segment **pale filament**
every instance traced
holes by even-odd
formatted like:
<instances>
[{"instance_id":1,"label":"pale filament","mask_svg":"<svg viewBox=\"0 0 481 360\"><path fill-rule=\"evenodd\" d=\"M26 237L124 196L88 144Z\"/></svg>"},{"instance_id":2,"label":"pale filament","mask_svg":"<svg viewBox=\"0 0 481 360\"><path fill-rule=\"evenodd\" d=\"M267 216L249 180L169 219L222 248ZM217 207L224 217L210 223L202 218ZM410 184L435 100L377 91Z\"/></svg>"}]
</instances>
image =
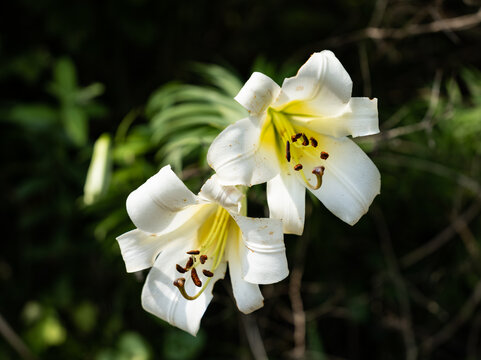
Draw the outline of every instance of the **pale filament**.
<instances>
[{"instance_id":1,"label":"pale filament","mask_svg":"<svg viewBox=\"0 0 481 360\"><path fill-rule=\"evenodd\" d=\"M223 257L227 240L227 233L230 216L226 210L219 205L214 215L214 220L212 226L210 227L208 235L201 239L201 245L199 250L191 250L186 253L190 256L185 268L177 264L176 268L179 273L183 273L190 271L192 280L195 286L202 288L193 296L187 294L185 287L185 278L179 278L174 281L173 285L177 287L184 298L188 300L195 300L202 294L210 282ZM202 274L207 278L204 283L200 280L199 275L196 269L199 265L204 265L208 258L212 258L212 267L210 270L206 269L202 269Z\"/></svg>"}]
</instances>

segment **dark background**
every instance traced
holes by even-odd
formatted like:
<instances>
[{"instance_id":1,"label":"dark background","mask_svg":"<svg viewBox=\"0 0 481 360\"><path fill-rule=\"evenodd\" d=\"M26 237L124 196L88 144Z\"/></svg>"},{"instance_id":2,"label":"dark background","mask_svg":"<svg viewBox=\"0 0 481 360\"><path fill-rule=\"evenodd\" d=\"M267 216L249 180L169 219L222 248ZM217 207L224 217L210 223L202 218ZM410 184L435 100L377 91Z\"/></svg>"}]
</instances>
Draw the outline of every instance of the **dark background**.
<instances>
[{"instance_id":1,"label":"dark background","mask_svg":"<svg viewBox=\"0 0 481 360\"><path fill-rule=\"evenodd\" d=\"M0 213L2 220L0 263L0 359L202 359L249 358L368 359L481 359L481 224L480 145L481 125L481 17L479 1L272 1L162 1L132 0L110 1L18 0L0 4L0 187ZM168 150L166 145L189 132L185 127L163 139L164 130L154 117L182 102L159 106L152 94L167 83L193 83L201 89L214 89L230 99L196 63L220 64L243 83L254 69L262 71L281 83L284 77L293 75L311 53L325 49L333 50L354 80L353 96L378 97L382 135L358 140L382 172L382 192L363 219L352 228L333 216L316 201L307 200L306 232L302 237L286 236L291 276L280 283L262 287L266 307L247 317L237 312L227 280L216 285L214 300L205 315L196 339L143 312L139 301L145 273L127 274L114 237L132 228L124 208L126 196L171 158L183 145ZM105 132L112 137L111 178L94 203L84 204L84 185L95 141ZM203 159L209 141L203 141L181 155L184 168L175 168L195 193L210 173ZM261 217L266 213L263 186L250 191L249 215ZM210 135L220 131L207 124L199 127Z\"/></svg>"}]
</instances>

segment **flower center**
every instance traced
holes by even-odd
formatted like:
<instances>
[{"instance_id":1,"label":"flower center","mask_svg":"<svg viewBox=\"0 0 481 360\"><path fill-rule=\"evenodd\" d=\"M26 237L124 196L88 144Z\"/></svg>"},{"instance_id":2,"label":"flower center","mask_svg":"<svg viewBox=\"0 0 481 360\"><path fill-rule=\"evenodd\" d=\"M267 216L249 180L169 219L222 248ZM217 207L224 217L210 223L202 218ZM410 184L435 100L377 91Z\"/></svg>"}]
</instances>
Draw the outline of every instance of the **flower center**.
<instances>
[{"instance_id":1,"label":"flower center","mask_svg":"<svg viewBox=\"0 0 481 360\"><path fill-rule=\"evenodd\" d=\"M202 289L194 295L187 294L185 287L185 278L182 277L175 280L173 284L178 288L183 297L189 300L194 300L202 294L211 280L223 257L227 238L230 215L223 207L219 205L216 210L206 221L200 228L198 233L199 245L197 249L186 251L189 256L185 266L176 264L176 268L177 272L184 274L189 272L194 285ZM206 278L204 282L201 280L200 273Z\"/></svg>"},{"instance_id":2,"label":"flower center","mask_svg":"<svg viewBox=\"0 0 481 360\"><path fill-rule=\"evenodd\" d=\"M276 134L279 152L284 153L287 163L291 163L294 170L298 172L308 187L314 190L320 189L322 182L322 177L324 173L325 167L321 165L313 167L312 169L306 169L300 160L306 155L324 160L328 159L329 153L318 150L319 141L313 136L308 137L305 132L297 131L289 120L288 116L281 111L270 108L267 110L268 116ZM308 179L305 172L309 170L316 178L316 183L312 184Z\"/></svg>"}]
</instances>

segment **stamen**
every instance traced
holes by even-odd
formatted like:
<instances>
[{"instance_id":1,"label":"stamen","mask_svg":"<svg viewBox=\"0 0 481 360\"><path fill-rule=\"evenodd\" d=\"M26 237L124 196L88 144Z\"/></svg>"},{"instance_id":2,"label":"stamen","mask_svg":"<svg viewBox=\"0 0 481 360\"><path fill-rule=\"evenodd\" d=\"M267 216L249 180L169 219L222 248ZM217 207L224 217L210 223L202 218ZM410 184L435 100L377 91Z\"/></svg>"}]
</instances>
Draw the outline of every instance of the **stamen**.
<instances>
[{"instance_id":1,"label":"stamen","mask_svg":"<svg viewBox=\"0 0 481 360\"><path fill-rule=\"evenodd\" d=\"M294 166L294 170L296 171L300 171L303 167L303 165L301 164L297 164Z\"/></svg>"},{"instance_id":2,"label":"stamen","mask_svg":"<svg viewBox=\"0 0 481 360\"><path fill-rule=\"evenodd\" d=\"M329 156L330 155L326 152L322 151L320 155L320 158L324 160L326 160Z\"/></svg>"},{"instance_id":3,"label":"stamen","mask_svg":"<svg viewBox=\"0 0 481 360\"><path fill-rule=\"evenodd\" d=\"M289 163L291 158L290 147L290 143L287 139L286 144L286 158Z\"/></svg>"},{"instance_id":4,"label":"stamen","mask_svg":"<svg viewBox=\"0 0 481 360\"><path fill-rule=\"evenodd\" d=\"M318 166L320 167L316 167L312 170L312 174L314 174L315 175L317 179L317 183L316 186L313 187L309 184L312 189L315 190L319 189L321 187L322 183L322 177L324 173L325 167L323 166Z\"/></svg>"},{"instance_id":5,"label":"stamen","mask_svg":"<svg viewBox=\"0 0 481 360\"><path fill-rule=\"evenodd\" d=\"M317 141L314 137L310 137L311 144L313 147L317 147L318 146L318 142Z\"/></svg>"},{"instance_id":6,"label":"stamen","mask_svg":"<svg viewBox=\"0 0 481 360\"><path fill-rule=\"evenodd\" d=\"M185 267L186 271L190 269L192 266L194 262L193 257L189 257L188 261L187 262Z\"/></svg>"},{"instance_id":7,"label":"stamen","mask_svg":"<svg viewBox=\"0 0 481 360\"><path fill-rule=\"evenodd\" d=\"M302 133L296 133L296 134L291 136L291 140L294 142L296 142L302 135Z\"/></svg>"},{"instance_id":8,"label":"stamen","mask_svg":"<svg viewBox=\"0 0 481 360\"><path fill-rule=\"evenodd\" d=\"M308 146L309 145L309 141L306 135L303 133L302 135L303 141L302 145L304 146Z\"/></svg>"},{"instance_id":9,"label":"stamen","mask_svg":"<svg viewBox=\"0 0 481 360\"><path fill-rule=\"evenodd\" d=\"M179 265L180 264L176 264L176 270L180 273L185 273L187 270Z\"/></svg>"},{"instance_id":10,"label":"stamen","mask_svg":"<svg viewBox=\"0 0 481 360\"><path fill-rule=\"evenodd\" d=\"M179 265L177 268L190 272L191 279L197 289L196 293L192 295L188 294L185 287L185 279L181 278L174 281L174 286L176 286L183 297L188 300L195 300L205 291L213 278L215 271L221 262L224 256L224 252L228 234L228 227L231 217L229 213L219 205L213 217L213 221L209 225L210 229L201 229L201 237L200 248L186 252L190 255L184 268ZM202 269L205 278L201 280L198 266L202 264L206 264L208 258L212 260L209 270Z\"/></svg>"},{"instance_id":11,"label":"stamen","mask_svg":"<svg viewBox=\"0 0 481 360\"><path fill-rule=\"evenodd\" d=\"M209 271L210 270L203 269L203 271L202 271L205 276L208 277L213 277L214 273L213 275L213 272Z\"/></svg>"},{"instance_id":12,"label":"stamen","mask_svg":"<svg viewBox=\"0 0 481 360\"><path fill-rule=\"evenodd\" d=\"M195 268L194 267L191 271L191 277L194 283L197 287L201 287L202 285L202 283L198 276L197 272Z\"/></svg>"}]
</instances>

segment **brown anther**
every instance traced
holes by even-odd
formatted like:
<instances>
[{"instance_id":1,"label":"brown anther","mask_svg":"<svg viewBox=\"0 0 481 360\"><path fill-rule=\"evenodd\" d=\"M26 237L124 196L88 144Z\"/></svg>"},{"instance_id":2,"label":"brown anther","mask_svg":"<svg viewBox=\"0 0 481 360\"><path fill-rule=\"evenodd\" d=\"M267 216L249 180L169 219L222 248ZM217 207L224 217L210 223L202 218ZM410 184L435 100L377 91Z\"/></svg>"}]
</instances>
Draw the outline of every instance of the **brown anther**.
<instances>
[{"instance_id":1,"label":"brown anther","mask_svg":"<svg viewBox=\"0 0 481 360\"><path fill-rule=\"evenodd\" d=\"M201 287L202 286L202 282L199 278L197 272L195 268L194 267L191 271L191 277L194 283L197 287Z\"/></svg>"},{"instance_id":2,"label":"brown anther","mask_svg":"<svg viewBox=\"0 0 481 360\"><path fill-rule=\"evenodd\" d=\"M207 255L201 255L199 261L200 259L200 263L203 264L205 263L208 258Z\"/></svg>"},{"instance_id":3,"label":"brown anther","mask_svg":"<svg viewBox=\"0 0 481 360\"><path fill-rule=\"evenodd\" d=\"M191 268L194 262L193 257L189 257L189 258L186 264L185 269L186 271L190 269L190 266Z\"/></svg>"},{"instance_id":4,"label":"brown anther","mask_svg":"<svg viewBox=\"0 0 481 360\"><path fill-rule=\"evenodd\" d=\"M321 159L326 160L329 156L329 154L328 153L323 151L322 153L321 151L320 157Z\"/></svg>"},{"instance_id":5,"label":"brown anther","mask_svg":"<svg viewBox=\"0 0 481 360\"><path fill-rule=\"evenodd\" d=\"M309 141L306 135L304 134L302 134L303 141L302 145L304 146L308 146L309 145Z\"/></svg>"},{"instance_id":6,"label":"brown anther","mask_svg":"<svg viewBox=\"0 0 481 360\"><path fill-rule=\"evenodd\" d=\"M291 158L290 147L290 143L287 139L286 144L286 158L289 163Z\"/></svg>"},{"instance_id":7,"label":"brown anther","mask_svg":"<svg viewBox=\"0 0 481 360\"><path fill-rule=\"evenodd\" d=\"M294 170L297 171L301 170L303 168L302 164L297 164L294 166Z\"/></svg>"},{"instance_id":8,"label":"brown anther","mask_svg":"<svg viewBox=\"0 0 481 360\"><path fill-rule=\"evenodd\" d=\"M179 265L180 264L176 264L176 270L180 273L185 273L187 270Z\"/></svg>"},{"instance_id":9,"label":"brown anther","mask_svg":"<svg viewBox=\"0 0 481 360\"><path fill-rule=\"evenodd\" d=\"M318 146L318 142L317 141L314 137L310 137L311 144L313 147L317 147Z\"/></svg>"},{"instance_id":10,"label":"brown anther","mask_svg":"<svg viewBox=\"0 0 481 360\"><path fill-rule=\"evenodd\" d=\"M185 278L180 278L176 279L173 283L173 285L179 288L179 289L184 287L185 282Z\"/></svg>"},{"instance_id":11,"label":"brown anther","mask_svg":"<svg viewBox=\"0 0 481 360\"><path fill-rule=\"evenodd\" d=\"M200 251L198 250L191 250L187 252L187 254L192 255L196 255L200 254Z\"/></svg>"},{"instance_id":12,"label":"brown anther","mask_svg":"<svg viewBox=\"0 0 481 360\"><path fill-rule=\"evenodd\" d=\"M213 277L214 274L212 274L214 273L208 270L204 269L202 271L205 276L208 277Z\"/></svg>"}]
</instances>

